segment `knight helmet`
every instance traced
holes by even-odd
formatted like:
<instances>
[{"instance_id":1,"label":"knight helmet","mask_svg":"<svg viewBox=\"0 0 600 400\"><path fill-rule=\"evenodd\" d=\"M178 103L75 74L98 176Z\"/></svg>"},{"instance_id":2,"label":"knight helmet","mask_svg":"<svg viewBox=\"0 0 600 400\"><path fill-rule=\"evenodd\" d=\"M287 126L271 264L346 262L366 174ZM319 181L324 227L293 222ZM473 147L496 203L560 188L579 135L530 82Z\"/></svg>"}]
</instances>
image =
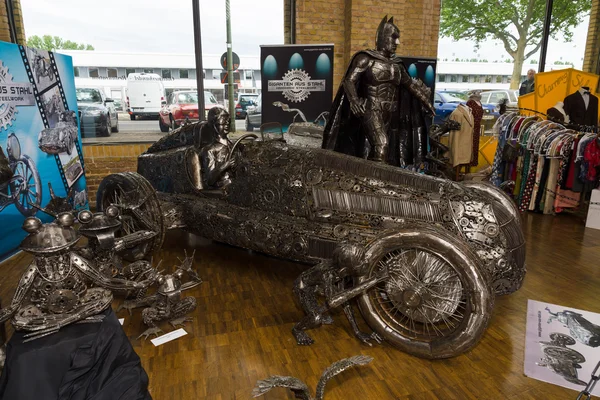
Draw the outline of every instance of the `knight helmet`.
<instances>
[{"instance_id":1,"label":"knight helmet","mask_svg":"<svg viewBox=\"0 0 600 400\"><path fill-rule=\"evenodd\" d=\"M399 28L394 24L393 17L387 18L387 14L382 20L378 27L376 37L376 49L380 50L384 49L385 43L385 38L391 36L395 32L399 33Z\"/></svg>"}]
</instances>

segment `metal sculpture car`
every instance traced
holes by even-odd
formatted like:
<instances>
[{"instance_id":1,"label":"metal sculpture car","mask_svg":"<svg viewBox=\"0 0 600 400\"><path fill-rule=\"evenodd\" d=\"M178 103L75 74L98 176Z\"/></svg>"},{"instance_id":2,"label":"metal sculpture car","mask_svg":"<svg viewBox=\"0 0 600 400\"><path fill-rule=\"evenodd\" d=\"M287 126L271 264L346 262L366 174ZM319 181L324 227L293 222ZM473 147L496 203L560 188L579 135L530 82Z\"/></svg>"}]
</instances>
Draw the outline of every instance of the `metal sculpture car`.
<instances>
[{"instance_id":1,"label":"metal sculpture car","mask_svg":"<svg viewBox=\"0 0 600 400\"><path fill-rule=\"evenodd\" d=\"M76 139L78 135L77 122L74 111L67 111L59 113L59 121L54 128L46 128L41 131L38 137L38 147L44 152L48 154L53 154L66 153L71 156Z\"/></svg>"},{"instance_id":2,"label":"metal sculpture car","mask_svg":"<svg viewBox=\"0 0 600 400\"><path fill-rule=\"evenodd\" d=\"M223 189L210 189L203 186L200 151L215 134L207 122L184 126L159 140L138 158L138 174L131 173L110 175L101 182L97 195L97 207L101 210L126 198L142 200L156 189L161 203L153 215L163 215L165 228L184 228L211 239L287 259L315 264L329 259L340 243L350 243L364 248L366 266L363 275L356 277L354 284L364 289L358 298L361 313L370 327L385 340L407 352L424 358L441 358L455 356L473 347L484 333L490 318L495 294L509 294L521 286L525 273L525 244L517 209L509 198L492 186L477 182L461 184L322 149L293 146L275 136L263 135L263 140L250 140L257 135L245 134L233 145L230 156L237 160L231 183ZM366 284L383 275L388 277L375 285Z\"/></svg>"}]
</instances>

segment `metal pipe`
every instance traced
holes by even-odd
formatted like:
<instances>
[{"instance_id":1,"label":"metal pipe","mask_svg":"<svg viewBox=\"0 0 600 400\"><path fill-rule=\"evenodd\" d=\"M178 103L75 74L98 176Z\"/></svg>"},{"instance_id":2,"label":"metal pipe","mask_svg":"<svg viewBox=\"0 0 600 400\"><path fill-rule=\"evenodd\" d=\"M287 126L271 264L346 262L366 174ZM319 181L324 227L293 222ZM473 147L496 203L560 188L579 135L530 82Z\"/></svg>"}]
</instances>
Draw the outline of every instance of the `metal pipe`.
<instances>
[{"instance_id":1,"label":"metal pipe","mask_svg":"<svg viewBox=\"0 0 600 400\"><path fill-rule=\"evenodd\" d=\"M12 0L5 0L6 7L7 11L7 16L10 35L11 42L17 44L18 44L14 16L14 11L12 5Z\"/></svg>"},{"instance_id":2,"label":"metal pipe","mask_svg":"<svg viewBox=\"0 0 600 400\"><path fill-rule=\"evenodd\" d=\"M538 72L545 72L545 67L547 51L548 44L549 40L551 20L552 16L553 4L553 0L546 0L546 12L544 26L541 48L540 58L539 63L539 68Z\"/></svg>"},{"instance_id":3,"label":"metal pipe","mask_svg":"<svg viewBox=\"0 0 600 400\"><path fill-rule=\"evenodd\" d=\"M226 18L227 40L227 62L228 84L228 106L230 117L230 131L235 133L235 110L234 87L233 65L232 50L231 26L230 5L230 0L226 0Z\"/></svg>"},{"instance_id":4,"label":"metal pipe","mask_svg":"<svg viewBox=\"0 0 600 400\"><path fill-rule=\"evenodd\" d=\"M290 44L296 44L296 0L290 0Z\"/></svg>"},{"instance_id":5,"label":"metal pipe","mask_svg":"<svg viewBox=\"0 0 600 400\"><path fill-rule=\"evenodd\" d=\"M196 67L196 81L198 97L198 116L200 122L206 119L205 110L204 87L204 79L202 55L201 32L200 7L199 2L201 0L192 0L193 12L194 38L195 63Z\"/></svg>"}]
</instances>

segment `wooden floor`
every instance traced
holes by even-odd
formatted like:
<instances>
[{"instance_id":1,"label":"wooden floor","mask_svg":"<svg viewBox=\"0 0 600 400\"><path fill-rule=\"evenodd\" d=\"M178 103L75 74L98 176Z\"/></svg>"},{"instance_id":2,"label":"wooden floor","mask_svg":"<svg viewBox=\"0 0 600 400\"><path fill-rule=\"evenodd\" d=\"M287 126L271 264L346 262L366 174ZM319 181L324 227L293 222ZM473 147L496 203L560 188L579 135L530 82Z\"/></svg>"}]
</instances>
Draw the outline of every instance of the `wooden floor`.
<instances>
[{"instance_id":1,"label":"wooden floor","mask_svg":"<svg viewBox=\"0 0 600 400\"><path fill-rule=\"evenodd\" d=\"M159 347L135 338L144 330L139 310L131 319L124 310L118 315L125 318L124 326L150 378L150 390L154 399L209 399L213 400L248 399L256 381L274 374L295 376L305 381L313 390L323 369L336 360L358 354L370 355L375 359L369 366L347 371L329 382L325 399L575 399L577 392L524 377L523 371L524 345L527 299L534 299L600 313L598 294L600 286L600 230L585 229L575 217L562 215L557 217L528 214L523 217L526 232L528 273L523 288L510 296L497 298L495 312L489 328L479 345L468 353L452 359L432 362L409 356L385 344L369 348L355 340L343 315L334 313L336 323L310 332L317 343L309 347L297 346L290 332L293 325L303 314L294 301L291 289L294 279L306 267L220 244L215 244L181 232L170 232L159 258L164 259L163 266L173 265L185 249L196 248L196 267L205 283L189 292L199 299L194 321L186 327L188 335ZM12 294L16 283L30 257L22 253L0 266L0 294L5 305ZM263 397L267 399L293 399L292 395L281 388ZM171 328L164 324L165 332Z\"/></svg>"}]
</instances>

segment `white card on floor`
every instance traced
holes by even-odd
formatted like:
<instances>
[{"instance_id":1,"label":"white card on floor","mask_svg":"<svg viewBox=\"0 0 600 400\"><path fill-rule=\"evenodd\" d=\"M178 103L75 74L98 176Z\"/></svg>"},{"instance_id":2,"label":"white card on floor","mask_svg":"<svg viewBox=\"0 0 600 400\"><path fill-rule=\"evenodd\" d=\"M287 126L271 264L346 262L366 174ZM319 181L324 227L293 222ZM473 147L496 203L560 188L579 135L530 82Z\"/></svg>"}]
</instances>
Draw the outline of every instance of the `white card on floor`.
<instances>
[{"instance_id":1,"label":"white card on floor","mask_svg":"<svg viewBox=\"0 0 600 400\"><path fill-rule=\"evenodd\" d=\"M124 320L124 318L120 318L119 321L122 326L124 323L125 318Z\"/></svg>"},{"instance_id":2,"label":"white card on floor","mask_svg":"<svg viewBox=\"0 0 600 400\"><path fill-rule=\"evenodd\" d=\"M187 334L187 332L182 328L176 330L151 340L152 343L156 346L158 346L183 336Z\"/></svg>"}]
</instances>

